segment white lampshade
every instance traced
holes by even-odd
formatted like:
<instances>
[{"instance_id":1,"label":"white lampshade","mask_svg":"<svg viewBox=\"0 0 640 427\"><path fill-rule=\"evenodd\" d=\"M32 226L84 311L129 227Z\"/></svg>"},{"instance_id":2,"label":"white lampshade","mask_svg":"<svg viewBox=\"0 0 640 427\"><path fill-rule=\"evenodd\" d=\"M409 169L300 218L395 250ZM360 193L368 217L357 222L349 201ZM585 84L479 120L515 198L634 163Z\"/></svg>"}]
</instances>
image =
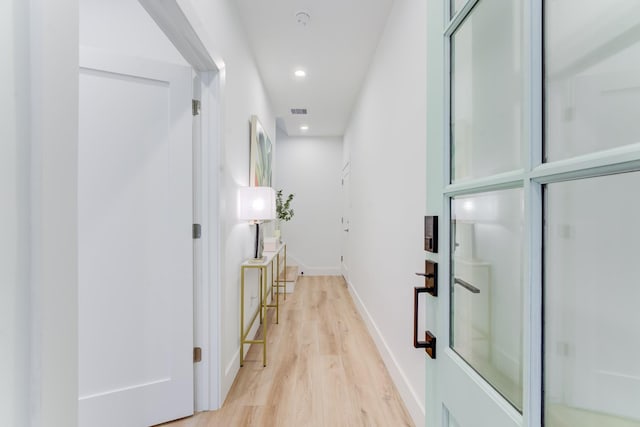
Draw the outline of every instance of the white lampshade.
<instances>
[{"instance_id":1,"label":"white lampshade","mask_svg":"<svg viewBox=\"0 0 640 427\"><path fill-rule=\"evenodd\" d=\"M269 187L241 187L239 193L239 218L243 220L256 221L273 220L276 216L275 192L273 188Z\"/></svg>"}]
</instances>

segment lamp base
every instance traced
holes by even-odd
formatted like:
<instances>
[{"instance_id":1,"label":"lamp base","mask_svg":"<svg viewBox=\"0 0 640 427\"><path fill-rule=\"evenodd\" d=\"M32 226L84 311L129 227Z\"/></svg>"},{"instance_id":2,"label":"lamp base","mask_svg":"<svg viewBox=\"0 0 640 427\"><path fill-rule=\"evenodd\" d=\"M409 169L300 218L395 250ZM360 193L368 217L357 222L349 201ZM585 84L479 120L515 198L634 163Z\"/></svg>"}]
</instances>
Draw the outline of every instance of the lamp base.
<instances>
[{"instance_id":1,"label":"lamp base","mask_svg":"<svg viewBox=\"0 0 640 427\"><path fill-rule=\"evenodd\" d=\"M263 245L263 241L262 230L260 226L260 222L258 220L256 223L256 233L254 251L254 255L253 259L262 259Z\"/></svg>"},{"instance_id":2,"label":"lamp base","mask_svg":"<svg viewBox=\"0 0 640 427\"><path fill-rule=\"evenodd\" d=\"M259 258L251 258L247 260L247 262L252 263L256 263L258 264L263 262L267 259L265 258L267 257L263 256Z\"/></svg>"}]
</instances>

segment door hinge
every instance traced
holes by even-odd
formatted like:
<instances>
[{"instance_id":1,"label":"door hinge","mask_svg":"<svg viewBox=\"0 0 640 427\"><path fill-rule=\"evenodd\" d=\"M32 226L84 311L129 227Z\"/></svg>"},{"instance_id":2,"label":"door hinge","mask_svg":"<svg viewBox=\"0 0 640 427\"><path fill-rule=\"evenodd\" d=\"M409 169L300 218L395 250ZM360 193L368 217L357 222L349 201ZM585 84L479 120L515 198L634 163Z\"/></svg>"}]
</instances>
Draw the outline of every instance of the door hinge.
<instances>
[{"instance_id":1,"label":"door hinge","mask_svg":"<svg viewBox=\"0 0 640 427\"><path fill-rule=\"evenodd\" d=\"M201 101L199 100L193 99L192 102L192 115L195 116L199 115L200 113L201 105Z\"/></svg>"},{"instance_id":2,"label":"door hinge","mask_svg":"<svg viewBox=\"0 0 640 427\"><path fill-rule=\"evenodd\" d=\"M343 262L343 256L341 256L341 262Z\"/></svg>"},{"instance_id":3,"label":"door hinge","mask_svg":"<svg viewBox=\"0 0 640 427\"><path fill-rule=\"evenodd\" d=\"M201 224L193 224L193 230L192 235L193 233L193 239L200 239L201 237Z\"/></svg>"},{"instance_id":4,"label":"door hinge","mask_svg":"<svg viewBox=\"0 0 640 427\"><path fill-rule=\"evenodd\" d=\"M194 363L197 363L202 361L202 348L198 347L195 347L194 350L193 355L193 359Z\"/></svg>"}]
</instances>

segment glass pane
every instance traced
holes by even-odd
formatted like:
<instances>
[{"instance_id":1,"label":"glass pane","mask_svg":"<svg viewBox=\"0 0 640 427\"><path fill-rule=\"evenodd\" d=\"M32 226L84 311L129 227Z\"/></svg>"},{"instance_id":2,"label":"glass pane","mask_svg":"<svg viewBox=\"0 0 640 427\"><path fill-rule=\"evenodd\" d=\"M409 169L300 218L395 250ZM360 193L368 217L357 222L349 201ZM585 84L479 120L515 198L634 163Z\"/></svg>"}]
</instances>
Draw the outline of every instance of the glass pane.
<instances>
[{"instance_id":1,"label":"glass pane","mask_svg":"<svg viewBox=\"0 0 640 427\"><path fill-rule=\"evenodd\" d=\"M522 112L523 77L522 70L523 59L521 1L483 0L476 5L470 15L451 38L451 65L452 69L451 94L451 182L487 176L520 168L523 139Z\"/></svg>"},{"instance_id":2,"label":"glass pane","mask_svg":"<svg viewBox=\"0 0 640 427\"><path fill-rule=\"evenodd\" d=\"M451 334L451 347L510 402L518 409L522 410L522 338L523 234L523 189L512 189L456 198L452 199L452 237Z\"/></svg>"},{"instance_id":3,"label":"glass pane","mask_svg":"<svg viewBox=\"0 0 640 427\"><path fill-rule=\"evenodd\" d=\"M555 0L545 2L545 116L546 122L545 155L548 162L640 142L640 37L640 0Z\"/></svg>"},{"instance_id":4,"label":"glass pane","mask_svg":"<svg viewBox=\"0 0 640 427\"><path fill-rule=\"evenodd\" d=\"M640 199L628 190L640 187L640 172L552 184L546 187L546 200L544 312L544 381L545 427L579 426L636 427L640 426L640 285L640 224Z\"/></svg>"}]
</instances>

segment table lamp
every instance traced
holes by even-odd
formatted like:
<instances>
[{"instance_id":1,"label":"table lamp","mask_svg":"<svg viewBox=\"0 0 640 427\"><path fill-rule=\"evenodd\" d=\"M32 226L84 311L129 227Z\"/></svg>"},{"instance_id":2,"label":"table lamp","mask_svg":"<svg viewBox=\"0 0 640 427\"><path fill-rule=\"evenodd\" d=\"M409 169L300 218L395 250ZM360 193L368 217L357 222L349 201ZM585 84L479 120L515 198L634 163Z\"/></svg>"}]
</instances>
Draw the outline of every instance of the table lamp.
<instances>
[{"instance_id":1,"label":"table lamp","mask_svg":"<svg viewBox=\"0 0 640 427\"><path fill-rule=\"evenodd\" d=\"M265 221L275 219L276 214L275 191L270 187L256 187L244 187L240 188L239 197L239 218L256 225L256 231L254 255L254 259L258 260L262 259L262 239L260 225Z\"/></svg>"}]
</instances>

